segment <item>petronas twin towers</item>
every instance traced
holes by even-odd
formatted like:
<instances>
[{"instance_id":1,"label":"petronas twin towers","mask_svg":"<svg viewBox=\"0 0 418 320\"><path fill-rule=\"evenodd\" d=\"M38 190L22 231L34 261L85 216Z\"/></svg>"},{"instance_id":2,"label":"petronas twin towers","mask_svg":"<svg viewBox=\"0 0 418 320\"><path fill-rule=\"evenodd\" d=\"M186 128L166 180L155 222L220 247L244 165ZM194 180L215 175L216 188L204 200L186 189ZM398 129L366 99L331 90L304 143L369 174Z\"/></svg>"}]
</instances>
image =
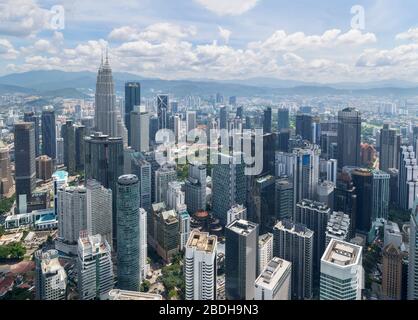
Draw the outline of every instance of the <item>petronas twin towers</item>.
<instances>
[{"instance_id":1,"label":"petronas twin towers","mask_svg":"<svg viewBox=\"0 0 418 320\"><path fill-rule=\"evenodd\" d=\"M105 63L102 61L98 71L97 78L95 98L95 130L111 137L123 137L125 142L126 129L123 124L121 116L119 111L116 107L116 100L114 84L111 68L109 62L108 54L106 53Z\"/></svg>"}]
</instances>

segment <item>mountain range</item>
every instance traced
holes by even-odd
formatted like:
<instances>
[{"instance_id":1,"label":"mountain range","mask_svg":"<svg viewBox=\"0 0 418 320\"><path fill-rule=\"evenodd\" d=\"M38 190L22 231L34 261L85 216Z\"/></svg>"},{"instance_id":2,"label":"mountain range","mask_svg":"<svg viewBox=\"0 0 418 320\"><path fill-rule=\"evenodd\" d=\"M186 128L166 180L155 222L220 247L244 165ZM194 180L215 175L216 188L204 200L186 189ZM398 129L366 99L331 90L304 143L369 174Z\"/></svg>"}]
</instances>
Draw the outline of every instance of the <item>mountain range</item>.
<instances>
[{"instance_id":1,"label":"mountain range","mask_svg":"<svg viewBox=\"0 0 418 320\"><path fill-rule=\"evenodd\" d=\"M171 93L177 96L198 95L213 95L218 92L226 96L260 96L283 95L360 95L411 96L418 95L418 83L396 80L387 80L372 82L320 83L308 82L270 78L258 78L223 80L201 79L169 80L145 78L135 74L114 72L115 87L117 92L122 93L126 81L137 81L141 82L143 96L152 96L159 92ZM46 97L84 98L94 93L96 81L96 74L88 71L76 72L67 72L56 70L41 70L6 75L0 77L0 94L11 93L31 94Z\"/></svg>"}]
</instances>

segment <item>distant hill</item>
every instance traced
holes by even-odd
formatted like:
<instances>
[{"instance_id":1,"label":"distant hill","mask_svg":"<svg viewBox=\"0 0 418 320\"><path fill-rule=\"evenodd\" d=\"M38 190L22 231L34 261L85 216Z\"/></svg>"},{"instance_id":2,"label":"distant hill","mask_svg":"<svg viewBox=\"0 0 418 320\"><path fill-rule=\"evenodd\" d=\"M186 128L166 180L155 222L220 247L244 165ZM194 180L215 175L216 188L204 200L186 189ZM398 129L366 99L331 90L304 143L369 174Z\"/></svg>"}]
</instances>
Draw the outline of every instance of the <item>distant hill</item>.
<instances>
[{"instance_id":1,"label":"distant hill","mask_svg":"<svg viewBox=\"0 0 418 320\"><path fill-rule=\"evenodd\" d=\"M130 73L115 72L114 76L116 91L123 93L125 81L140 81L143 96L154 96L157 92L171 93L178 96L195 95L213 95L217 92L221 92L225 96L260 96L283 95L360 95L411 96L418 95L418 84L406 81L390 80L362 83L346 83L326 84L310 83L301 81L285 80L270 78L253 78L242 80L213 80L207 79L173 80L149 79ZM20 73L15 73L0 77L0 93L13 93L36 94L48 97L58 96L69 98L84 98L86 90L94 90L96 83L96 73L87 71L79 72L67 72L56 70L43 70Z\"/></svg>"}]
</instances>

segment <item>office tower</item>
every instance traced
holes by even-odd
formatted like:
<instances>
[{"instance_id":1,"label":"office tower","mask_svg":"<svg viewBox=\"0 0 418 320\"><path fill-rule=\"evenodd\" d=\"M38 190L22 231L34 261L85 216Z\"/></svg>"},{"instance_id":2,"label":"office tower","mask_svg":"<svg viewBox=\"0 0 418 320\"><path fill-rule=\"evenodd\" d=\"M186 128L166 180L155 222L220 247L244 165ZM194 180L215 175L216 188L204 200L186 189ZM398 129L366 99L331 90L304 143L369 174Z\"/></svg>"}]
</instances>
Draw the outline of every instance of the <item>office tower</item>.
<instances>
[{"instance_id":1,"label":"office tower","mask_svg":"<svg viewBox=\"0 0 418 320\"><path fill-rule=\"evenodd\" d=\"M149 133L150 143L151 145L155 145L156 141L156 133L158 132L159 128L159 118L155 116L151 116L150 121L150 129Z\"/></svg>"},{"instance_id":2,"label":"office tower","mask_svg":"<svg viewBox=\"0 0 418 320\"><path fill-rule=\"evenodd\" d=\"M82 232L78 241L78 254L77 265L78 287L79 299L84 300L107 300L110 290L112 290L114 285L114 280L113 267L111 257L111 248L107 241L99 234L93 236Z\"/></svg>"},{"instance_id":3,"label":"office tower","mask_svg":"<svg viewBox=\"0 0 418 320\"><path fill-rule=\"evenodd\" d=\"M113 242L112 235L112 191L104 187L96 180L89 179L86 183L87 205L87 228L88 234L92 236L98 234L100 234L105 241L112 247Z\"/></svg>"},{"instance_id":4,"label":"office tower","mask_svg":"<svg viewBox=\"0 0 418 320\"><path fill-rule=\"evenodd\" d=\"M170 104L171 112L174 114L178 112L179 110L179 103L176 101L171 101Z\"/></svg>"},{"instance_id":5,"label":"office tower","mask_svg":"<svg viewBox=\"0 0 418 320\"><path fill-rule=\"evenodd\" d=\"M320 300L361 300L362 296L362 291L364 279L362 264L362 247L349 243L334 239L332 239L322 257L321 262Z\"/></svg>"},{"instance_id":6,"label":"office tower","mask_svg":"<svg viewBox=\"0 0 418 320\"><path fill-rule=\"evenodd\" d=\"M117 185L117 245L117 277L118 281L117 285L118 289L127 290L139 291L141 282L140 249L140 229L139 225L140 221L139 192L139 181L137 176L133 175L123 175L119 177Z\"/></svg>"},{"instance_id":7,"label":"office tower","mask_svg":"<svg viewBox=\"0 0 418 320\"><path fill-rule=\"evenodd\" d=\"M185 183L185 202L187 206L189 213L193 214L198 211L206 209L206 178L207 170L206 166L198 163L192 164L192 162L189 166L188 177Z\"/></svg>"},{"instance_id":8,"label":"office tower","mask_svg":"<svg viewBox=\"0 0 418 320\"><path fill-rule=\"evenodd\" d=\"M244 119L244 108L243 106L239 106L238 108L237 106L236 116L237 118Z\"/></svg>"},{"instance_id":9,"label":"office tower","mask_svg":"<svg viewBox=\"0 0 418 320\"><path fill-rule=\"evenodd\" d=\"M255 300L291 300L291 279L292 267L291 263L285 260L275 257L273 257L262 271L260 275L255 282Z\"/></svg>"},{"instance_id":10,"label":"office tower","mask_svg":"<svg viewBox=\"0 0 418 320\"><path fill-rule=\"evenodd\" d=\"M295 164L296 157L295 154L278 151L278 152L275 153L275 168L276 166L275 175L278 177L293 177L294 168Z\"/></svg>"},{"instance_id":11,"label":"office tower","mask_svg":"<svg viewBox=\"0 0 418 320\"><path fill-rule=\"evenodd\" d=\"M412 210L410 222L409 243L409 253L408 276L408 281L407 283L408 287L407 292L407 296L408 300L418 300L418 219L417 200L414 206L415 210Z\"/></svg>"},{"instance_id":12,"label":"office tower","mask_svg":"<svg viewBox=\"0 0 418 320\"><path fill-rule=\"evenodd\" d=\"M380 132L380 150L379 165L381 170L387 172L389 168L393 168L398 169L399 156L398 155L400 147L401 142L400 135L397 134L396 130L389 128L389 124L384 124L383 128Z\"/></svg>"},{"instance_id":13,"label":"office tower","mask_svg":"<svg viewBox=\"0 0 418 320\"><path fill-rule=\"evenodd\" d=\"M71 120L67 120L65 124L61 127L61 135L64 140L64 164L67 168L67 172L71 175L74 175L76 171L76 150L75 143L76 145L75 138L75 128L73 123Z\"/></svg>"},{"instance_id":14,"label":"office tower","mask_svg":"<svg viewBox=\"0 0 418 320\"><path fill-rule=\"evenodd\" d=\"M234 205L228 210L227 215L227 221L226 225L228 225L234 221L237 220L247 220L247 210L245 206L241 205Z\"/></svg>"},{"instance_id":15,"label":"office tower","mask_svg":"<svg viewBox=\"0 0 418 320\"><path fill-rule=\"evenodd\" d=\"M57 153L56 164L59 165L63 165L64 163L64 139L62 138L58 138L56 139L57 149Z\"/></svg>"},{"instance_id":16,"label":"office tower","mask_svg":"<svg viewBox=\"0 0 418 320\"><path fill-rule=\"evenodd\" d=\"M9 149L1 140L0 143L0 200L4 197L9 196L10 191L13 186L13 180L11 172L10 157Z\"/></svg>"},{"instance_id":17,"label":"office tower","mask_svg":"<svg viewBox=\"0 0 418 320\"><path fill-rule=\"evenodd\" d=\"M80 231L87 230L87 195L86 188L81 186L75 187L63 187L58 190L58 236L60 241L69 245L76 245L79 237Z\"/></svg>"},{"instance_id":18,"label":"office tower","mask_svg":"<svg viewBox=\"0 0 418 320\"><path fill-rule=\"evenodd\" d=\"M228 116L228 112L226 106L221 106L219 110L219 128L222 129L227 129Z\"/></svg>"},{"instance_id":19,"label":"office tower","mask_svg":"<svg viewBox=\"0 0 418 320\"><path fill-rule=\"evenodd\" d=\"M325 233L326 242L325 244L326 248L332 239L336 239L342 241L349 241L350 231L350 220L349 215L342 212L333 212L330 216L327 225Z\"/></svg>"},{"instance_id":20,"label":"office tower","mask_svg":"<svg viewBox=\"0 0 418 320\"><path fill-rule=\"evenodd\" d=\"M184 268L185 280L185 287L186 291L185 296L186 300L216 300L216 265L217 243L217 237L197 230L193 230L188 239L185 249L185 264Z\"/></svg>"},{"instance_id":21,"label":"office tower","mask_svg":"<svg viewBox=\"0 0 418 320\"><path fill-rule=\"evenodd\" d=\"M264 115L263 128L264 133L272 133L272 111L271 107L267 107L264 111Z\"/></svg>"},{"instance_id":22,"label":"office tower","mask_svg":"<svg viewBox=\"0 0 418 320\"><path fill-rule=\"evenodd\" d=\"M292 266L291 278L292 298L300 300L308 299L312 299L313 275L313 270L312 266L313 258L313 231L310 230L303 225L293 223L289 220L286 219L278 222L275 227L273 233L274 244L273 245L273 256L278 257L287 261L291 262Z\"/></svg>"},{"instance_id":23,"label":"office tower","mask_svg":"<svg viewBox=\"0 0 418 320\"><path fill-rule=\"evenodd\" d=\"M175 167L175 165L171 165L167 164L158 169L155 173L155 202L163 202L167 203L167 196L168 186L169 182L174 181L177 179L177 173Z\"/></svg>"},{"instance_id":24,"label":"office tower","mask_svg":"<svg viewBox=\"0 0 418 320\"><path fill-rule=\"evenodd\" d=\"M327 161L327 166L326 170L327 174L327 179L325 180L333 182L336 186L337 180L337 176L338 164L336 159L331 159Z\"/></svg>"},{"instance_id":25,"label":"office tower","mask_svg":"<svg viewBox=\"0 0 418 320\"><path fill-rule=\"evenodd\" d=\"M56 131L55 112L53 107L45 107L42 112L41 120L42 124L42 154L47 155L53 159L56 159Z\"/></svg>"},{"instance_id":26,"label":"office tower","mask_svg":"<svg viewBox=\"0 0 418 320\"><path fill-rule=\"evenodd\" d=\"M321 156L324 159L328 160L334 158L335 160L338 156L337 155L333 156L335 152L334 147L335 146L337 146L338 140L338 134L337 130L333 131L326 131L322 130L322 127L321 127L320 144L322 153ZM327 123L321 123L321 126L327 127Z\"/></svg>"},{"instance_id":27,"label":"office tower","mask_svg":"<svg viewBox=\"0 0 418 320\"><path fill-rule=\"evenodd\" d=\"M281 178L276 180L275 185L275 217L276 221L278 220L289 219L293 218L294 206L294 188L292 183L289 179L285 178Z\"/></svg>"},{"instance_id":28,"label":"office tower","mask_svg":"<svg viewBox=\"0 0 418 320\"><path fill-rule=\"evenodd\" d=\"M252 196L250 202L248 206L251 211L249 212L250 220L259 224L260 232L265 233L263 232L271 231L276 221L275 212L275 192L276 182L274 176L268 175L256 179L254 184L251 189Z\"/></svg>"},{"instance_id":29,"label":"office tower","mask_svg":"<svg viewBox=\"0 0 418 320\"><path fill-rule=\"evenodd\" d=\"M398 203L399 184L398 180L399 176L399 170L394 168L389 168L387 172L390 176L389 185L389 203L392 205L397 205Z\"/></svg>"},{"instance_id":30,"label":"office tower","mask_svg":"<svg viewBox=\"0 0 418 320\"><path fill-rule=\"evenodd\" d=\"M130 146L135 150L139 152L145 152L149 151L149 147L150 143L149 134L150 128L149 130L150 118L149 113L141 110L137 105L131 113L130 118L131 123L130 124Z\"/></svg>"},{"instance_id":31,"label":"office tower","mask_svg":"<svg viewBox=\"0 0 418 320\"><path fill-rule=\"evenodd\" d=\"M95 130L111 137L118 137L118 130L117 117L119 113L117 109L113 77L107 54L106 55L105 63L100 65L97 76L95 99Z\"/></svg>"},{"instance_id":32,"label":"office tower","mask_svg":"<svg viewBox=\"0 0 418 320\"><path fill-rule=\"evenodd\" d=\"M187 206L183 205L176 211L178 212L179 228L179 234L180 238L179 243L179 250L182 251L184 250L187 242L188 241L191 229L190 226L190 216L187 211Z\"/></svg>"},{"instance_id":33,"label":"office tower","mask_svg":"<svg viewBox=\"0 0 418 320\"><path fill-rule=\"evenodd\" d=\"M172 209L177 211L185 205L185 196L183 191L182 190L184 183L176 180L168 182L167 188L166 203L168 209Z\"/></svg>"},{"instance_id":34,"label":"office tower","mask_svg":"<svg viewBox=\"0 0 418 320\"><path fill-rule=\"evenodd\" d=\"M289 152L289 147L290 133L291 135L290 129L281 129L277 134L277 150L281 152Z\"/></svg>"},{"instance_id":35,"label":"office tower","mask_svg":"<svg viewBox=\"0 0 418 320\"><path fill-rule=\"evenodd\" d=\"M216 93L216 103L223 103L224 99L222 94L220 93Z\"/></svg>"},{"instance_id":36,"label":"office tower","mask_svg":"<svg viewBox=\"0 0 418 320\"><path fill-rule=\"evenodd\" d=\"M151 178L152 171L151 168L151 164L145 160L145 158L142 153L135 152L131 149L125 152L125 165L124 174L135 174L139 178L140 188L140 206L148 212L151 210L152 179Z\"/></svg>"},{"instance_id":37,"label":"office tower","mask_svg":"<svg viewBox=\"0 0 418 320\"><path fill-rule=\"evenodd\" d=\"M398 180L399 184L398 189L398 197L399 207L404 210L408 210L413 208L413 204L416 198L418 191L418 168L416 156L412 146L401 146L400 154L399 171L399 176Z\"/></svg>"},{"instance_id":38,"label":"office tower","mask_svg":"<svg viewBox=\"0 0 418 320\"><path fill-rule=\"evenodd\" d=\"M35 153L36 157L40 156L41 154L40 145L41 147L40 140L40 117L33 112L25 112L24 115L24 122L31 122L34 124L35 134Z\"/></svg>"},{"instance_id":39,"label":"office tower","mask_svg":"<svg viewBox=\"0 0 418 320\"><path fill-rule=\"evenodd\" d=\"M326 204L332 211L334 207L334 196L335 184L330 181L323 181L318 184L317 191L317 201Z\"/></svg>"},{"instance_id":40,"label":"office tower","mask_svg":"<svg viewBox=\"0 0 418 320\"><path fill-rule=\"evenodd\" d=\"M294 204L304 199L308 199L313 200L316 196L319 177L319 160L320 150L317 145L310 145L304 148L298 148L293 150L293 154L295 155L295 159L293 173L294 197Z\"/></svg>"},{"instance_id":41,"label":"office tower","mask_svg":"<svg viewBox=\"0 0 418 320\"><path fill-rule=\"evenodd\" d=\"M245 165L240 161L238 161L242 154L235 154L232 156L223 154L219 154L220 161L213 166L212 181L212 208L215 216L220 219L222 224L226 226L227 214L228 210L235 204L244 204L246 199L246 188Z\"/></svg>"},{"instance_id":42,"label":"office tower","mask_svg":"<svg viewBox=\"0 0 418 320\"><path fill-rule=\"evenodd\" d=\"M123 140L120 138L113 138L98 132L88 137L85 138L85 180L94 179L101 183L104 187L112 190L113 195L116 195L117 178L123 174L124 159L123 146ZM112 197L112 214L113 218L112 222L113 228L113 238L115 241L116 235L116 197Z\"/></svg>"},{"instance_id":43,"label":"office tower","mask_svg":"<svg viewBox=\"0 0 418 320\"><path fill-rule=\"evenodd\" d=\"M383 219L388 220L389 202L390 180L390 175L385 172L377 170L372 170L373 178L373 191L372 198L373 196L372 205L372 221L375 221L377 219Z\"/></svg>"},{"instance_id":44,"label":"office tower","mask_svg":"<svg viewBox=\"0 0 418 320\"><path fill-rule=\"evenodd\" d=\"M181 115L176 114L173 119L174 123L174 129L175 143L179 143L180 137L181 133L182 135L181 124Z\"/></svg>"},{"instance_id":45,"label":"office tower","mask_svg":"<svg viewBox=\"0 0 418 320\"><path fill-rule=\"evenodd\" d=\"M58 259L59 255L57 250L51 250L45 251L39 250L34 253L35 267L35 300L65 300L67 291L67 275L64 269L61 265Z\"/></svg>"},{"instance_id":46,"label":"office tower","mask_svg":"<svg viewBox=\"0 0 418 320\"><path fill-rule=\"evenodd\" d=\"M305 199L298 203L297 202L294 220L295 223L303 224L313 232L313 264L314 280L316 279L316 275L319 275L320 261L325 249L327 224L332 211L326 204Z\"/></svg>"},{"instance_id":47,"label":"office tower","mask_svg":"<svg viewBox=\"0 0 418 320\"><path fill-rule=\"evenodd\" d=\"M338 166L340 169L346 166L360 166L360 154L361 132L361 116L359 111L353 108L346 108L338 112Z\"/></svg>"},{"instance_id":48,"label":"office tower","mask_svg":"<svg viewBox=\"0 0 418 320\"><path fill-rule=\"evenodd\" d=\"M86 129L85 135L88 136L90 136L94 131L94 117L90 116L86 116L88 117L83 117L81 120L81 125L83 125Z\"/></svg>"},{"instance_id":49,"label":"office tower","mask_svg":"<svg viewBox=\"0 0 418 320\"><path fill-rule=\"evenodd\" d=\"M140 248L140 261L141 275L141 279L146 279L149 267L148 261L148 255L147 230L148 222L147 224L148 215L146 211L142 208L140 208L139 213L139 226Z\"/></svg>"},{"instance_id":50,"label":"office tower","mask_svg":"<svg viewBox=\"0 0 418 320\"><path fill-rule=\"evenodd\" d=\"M373 174L369 170L361 169L355 169L351 174L353 183L356 189L357 201L357 207L355 221L353 225L354 230L363 234L368 234L370 230L372 225L373 197Z\"/></svg>"},{"instance_id":51,"label":"office tower","mask_svg":"<svg viewBox=\"0 0 418 320\"><path fill-rule=\"evenodd\" d=\"M65 171L60 170L62 171L57 171L52 175L53 183L54 199L54 203L55 215L58 215L58 191L62 188L66 186L67 186L68 180L68 173Z\"/></svg>"},{"instance_id":52,"label":"office tower","mask_svg":"<svg viewBox=\"0 0 418 320\"><path fill-rule=\"evenodd\" d=\"M257 252L259 231L258 230L258 225L245 220L237 220L226 226L225 232L225 291L227 300L253 300L255 295L254 284L256 279L257 267Z\"/></svg>"},{"instance_id":53,"label":"office tower","mask_svg":"<svg viewBox=\"0 0 418 320\"><path fill-rule=\"evenodd\" d=\"M278 131L280 132L281 130L290 128L289 119L289 109L285 108L279 108L278 111Z\"/></svg>"},{"instance_id":54,"label":"office tower","mask_svg":"<svg viewBox=\"0 0 418 320\"><path fill-rule=\"evenodd\" d=\"M169 102L169 96L165 94L160 94L158 95L157 96L157 110L158 120L159 126L158 124L158 129L164 129L168 128L168 122Z\"/></svg>"},{"instance_id":55,"label":"office tower","mask_svg":"<svg viewBox=\"0 0 418 320\"><path fill-rule=\"evenodd\" d=\"M75 167L78 173L79 172L84 171L85 153L85 144L84 139L86 135L87 130L85 126L81 125L76 125L75 128Z\"/></svg>"},{"instance_id":56,"label":"office tower","mask_svg":"<svg viewBox=\"0 0 418 320\"><path fill-rule=\"evenodd\" d=\"M403 259L403 255L398 246L394 245L393 243L389 243L383 250L382 280L382 294L385 299L392 300L401 300L402 290L403 265L402 261Z\"/></svg>"},{"instance_id":57,"label":"office tower","mask_svg":"<svg viewBox=\"0 0 418 320\"><path fill-rule=\"evenodd\" d=\"M35 140L33 123L24 122L15 124L14 129L15 159L15 183L17 206L20 213L26 213L26 204L31 200L32 192L35 189L36 183L35 147Z\"/></svg>"},{"instance_id":58,"label":"office tower","mask_svg":"<svg viewBox=\"0 0 418 320\"><path fill-rule=\"evenodd\" d=\"M128 145L132 147L131 140L131 113L134 109L135 106L139 106L141 103L141 87L139 82L125 82L125 99L124 118L124 122L128 132Z\"/></svg>"},{"instance_id":59,"label":"office tower","mask_svg":"<svg viewBox=\"0 0 418 320\"><path fill-rule=\"evenodd\" d=\"M36 158L36 177L44 181L51 179L53 172L53 166L52 159L45 155L43 155Z\"/></svg>"},{"instance_id":60,"label":"office tower","mask_svg":"<svg viewBox=\"0 0 418 320\"><path fill-rule=\"evenodd\" d=\"M257 277L262 272L273 257L273 234L271 233L265 233L267 234L260 235L258 239L258 254L257 261L258 259L257 266Z\"/></svg>"},{"instance_id":61,"label":"office tower","mask_svg":"<svg viewBox=\"0 0 418 320\"><path fill-rule=\"evenodd\" d=\"M152 228L148 228L149 232L149 244L151 244L157 252L159 256L167 262L171 261L172 257L179 252L179 219L177 213L173 210L166 211L164 203L153 204L153 208L151 218L149 225Z\"/></svg>"},{"instance_id":62,"label":"office tower","mask_svg":"<svg viewBox=\"0 0 418 320\"><path fill-rule=\"evenodd\" d=\"M319 118L311 115L298 113L296 116L296 135L297 135L301 136L303 140L307 140L311 143L316 143L319 137L319 133L318 129L319 123Z\"/></svg>"},{"instance_id":63,"label":"office tower","mask_svg":"<svg viewBox=\"0 0 418 320\"><path fill-rule=\"evenodd\" d=\"M197 118L196 111L187 111L186 114L186 118L187 134L189 134L191 130L196 129L197 125Z\"/></svg>"},{"instance_id":64,"label":"office tower","mask_svg":"<svg viewBox=\"0 0 418 320\"><path fill-rule=\"evenodd\" d=\"M400 248L403 242L403 235L401 232L397 223L390 221L386 221L385 225L384 226L384 242L383 246L385 247L389 245L389 244L393 244L397 247Z\"/></svg>"},{"instance_id":65,"label":"office tower","mask_svg":"<svg viewBox=\"0 0 418 320\"><path fill-rule=\"evenodd\" d=\"M235 96L230 96L229 99L229 105L234 106L237 104L237 97Z\"/></svg>"}]
</instances>

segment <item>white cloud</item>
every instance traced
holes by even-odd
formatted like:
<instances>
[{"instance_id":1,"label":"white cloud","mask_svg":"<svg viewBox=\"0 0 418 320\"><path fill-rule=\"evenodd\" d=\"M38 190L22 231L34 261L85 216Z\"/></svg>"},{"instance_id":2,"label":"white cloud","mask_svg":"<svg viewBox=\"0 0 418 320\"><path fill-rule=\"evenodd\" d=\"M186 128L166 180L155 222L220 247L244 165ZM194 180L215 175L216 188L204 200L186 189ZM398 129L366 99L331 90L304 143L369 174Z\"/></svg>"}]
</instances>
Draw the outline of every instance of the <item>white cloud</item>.
<instances>
[{"instance_id":1,"label":"white cloud","mask_svg":"<svg viewBox=\"0 0 418 320\"><path fill-rule=\"evenodd\" d=\"M124 26L122 27L113 29L108 36L108 38L112 40L123 41L131 41L137 39L139 31L135 28L128 26Z\"/></svg>"},{"instance_id":2,"label":"white cloud","mask_svg":"<svg viewBox=\"0 0 418 320\"><path fill-rule=\"evenodd\" d=\"M24 37L33 35L44 29L51 29L50 22L52 13L48 10L40 8L34 0L2 0L0 3L0 34L12 36Z\"/></svg>"},{"instance_id":3,"label":"white cloud","mask_svg":"<svg viewBox=\"0 0 418 320\"><path fill-rule=\"evenodd\" d=\"M9 40L5 39L0 39L0 57L4 58L5 59L16 59L19 54L19 53L10 42Z\"/></svg>"},{"instance_id":4,"label":"white cloud","mask_svg":"<svg viewBox=\"0 0 418 320\"><path fill-rule=\"evenodd\" d=\"M410 40L417 41L418 39L418 28L411 28L407 31L396 35L396 39L401 40Z\"/></svg>"},{"instance_id":5,"label":"white cloud","mask_svg":"<svg viewBox=\"0 0 418 320\"><path fill-rule=\"evenodd\" d=\"M240 15L254 8L260 0L194 0L208 10L213 12L221 16L228 15L235 16Z\"/></svg>"},{"instance_id":6,"label":"white cloud","mask_svg":"<svg viewBox=\"0 0 418 320\"><path fill-rule=\"evenodd\" d=\"M229 42L230 37L232 32L230 30L223 28L220 26L218 26L219 34L219 35L227 45Z\"/></svg>"}]
</instances>

